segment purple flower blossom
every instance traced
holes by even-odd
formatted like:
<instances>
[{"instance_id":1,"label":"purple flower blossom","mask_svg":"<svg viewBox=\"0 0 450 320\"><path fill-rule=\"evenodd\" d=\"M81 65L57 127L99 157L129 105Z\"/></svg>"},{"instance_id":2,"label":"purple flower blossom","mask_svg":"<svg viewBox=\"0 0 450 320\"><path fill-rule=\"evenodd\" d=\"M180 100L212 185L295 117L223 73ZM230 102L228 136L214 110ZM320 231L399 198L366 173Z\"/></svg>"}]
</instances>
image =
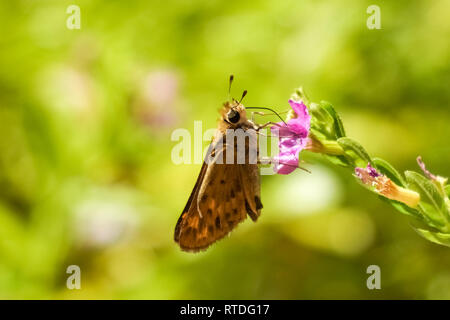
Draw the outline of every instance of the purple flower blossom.
<instances>
[{"instance_id":1,"label":"purple flower blossom","mask_svg":"<svg viewBox=\"0 0 450 320\"><path fill-rule=\"evenodd\" d=\"M372 167L370 163L368 163L366 168L362 168L358 167L355 168L355 173L361 181L365 184L373 184L376 180L377 177L381 177L382 175L376 169Z\"/></svg>"},{"instance_id":2,"label":"purple flower blossom","mask_svg":"<svg viewBox=\"0 0 450 320\"><path fill-rule=\"evenodd\" d=\"M369 174L369 175L375 178L379 176L381 176L381 174L374 168L370 165L370 164L369 162L367 166L367 170Z\"/></svg>"},{"instance_id":3,"label":"purple flower blossom","mask_svg":"<svg viewBox=\"0 0 450 320\"><path fill-rule=\"evenodd\" d=\"M296 117L288 120L287 125L283 122L280 122L271 128L272 134L279 137L279 154L273 158L276 162L274 169L274 171L279 174L288 174L294 171L298 166L300 151L305 148L310 128L311 117L306 106L302 101L298 102L293 100L289 100L289 103L295 113Z\"/></svg>"}]
</instances>

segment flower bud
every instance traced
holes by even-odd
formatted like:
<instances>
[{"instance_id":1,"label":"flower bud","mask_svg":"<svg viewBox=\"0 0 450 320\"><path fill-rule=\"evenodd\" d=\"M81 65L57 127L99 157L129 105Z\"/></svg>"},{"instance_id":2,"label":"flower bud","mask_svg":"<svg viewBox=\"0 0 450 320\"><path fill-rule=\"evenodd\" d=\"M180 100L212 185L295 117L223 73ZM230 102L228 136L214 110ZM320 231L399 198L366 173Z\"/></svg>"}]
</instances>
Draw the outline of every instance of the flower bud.
<instances>
[{"instance_id":1,"label":"flower bud","mask_svg":"<svg viewBox=\"0 0 450 320\"><path fill-rule=\"evenodd\" d=\"M420 200L420 196L417 192L401 187L397 185L390 179L384 175L380 173L374 168L369 163L366 168L361 168L359 167L355 168L355 172L356 176L360 179L363 184L370 187L377 193L389 199L398 201L403 203L413 208L417 207Z\"/></svg>"}]
</instances>

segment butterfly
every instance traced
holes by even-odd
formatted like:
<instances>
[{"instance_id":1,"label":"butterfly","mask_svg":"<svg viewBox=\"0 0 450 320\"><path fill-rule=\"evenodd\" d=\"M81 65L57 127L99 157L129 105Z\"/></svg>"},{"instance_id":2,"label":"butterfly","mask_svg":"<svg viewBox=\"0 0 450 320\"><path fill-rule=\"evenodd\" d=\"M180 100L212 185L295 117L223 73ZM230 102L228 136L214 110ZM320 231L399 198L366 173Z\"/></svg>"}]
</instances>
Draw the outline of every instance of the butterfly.
<instances>
[{"instance_id":1,"label":"butterfly","mask_svg":"<svg viewBox=\"0 0 450 320\"><path fill-rule=\"evenodd\" d=\"M230 133L240 132L245 134L257 132L258 128L247 116L246 109L241 102L246 94L245 90L240 101L233 99L225 103L221 111L221 115L216 133L211 143L194 187L183 211L176 224L174 238L182 250L194 252L207 249L211 244L224 237L249 216L255 223L261 213L262 206L260 192L260 175L257 160L259 151L256 135L249 134L249 139L244 139L245 143L236 143L237 138L230 142L228 138ZM233 79L231 75L230 80L230 86Z\"/></svg>"}]
</instances>

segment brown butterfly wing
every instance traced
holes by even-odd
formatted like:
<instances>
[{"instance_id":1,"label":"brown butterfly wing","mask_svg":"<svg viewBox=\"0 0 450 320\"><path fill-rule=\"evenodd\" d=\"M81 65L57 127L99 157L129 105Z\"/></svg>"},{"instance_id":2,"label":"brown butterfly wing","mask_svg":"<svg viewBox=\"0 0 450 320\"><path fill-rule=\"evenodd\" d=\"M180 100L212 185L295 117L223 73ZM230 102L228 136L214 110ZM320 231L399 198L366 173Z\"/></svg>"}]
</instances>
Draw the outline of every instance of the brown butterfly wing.
<instances>
[{"instance_id":1,"label":"brown butterfly wing","mask_svg":"<svg viewBox=\"0 0 450 320\"><path fill-rule=\"evenodd\" d=\"M195 187L182 214L179 219L175 231L175 240L184 251L198 251L206 248L213 243L226 235L249 214L252 220L256 221L262 207L260 200L259 170L256 164L217 164L218 153L209 165L204 163ZM223 152L226 153L226 145L223 145Z\"/></svg>"},{"instance_id":2,"label":"brown butterfly wing","mask_svg":"<svg viewBox=\"0 0 450 320\"><path fill-rule=\"evenodd\" d=\"M191 193L187 203L184 209L177 222L175 229L174 238L175 242L179 242L180 238L181 230L182 225L184 225L184 221L186 220L188 212L192 206L192 203L197 203L198 193L200 189L200 185L202 184L208 165L204 162L203 164L195 185Z\"/></svg>"},{"instance_id":3,"label":"brown butterfly wing","mask_svg":"<svg viewBox=\"0 0 450 320\"><path fill-rule=\"evenodd\" d=\"M245 200L245 204L246 210L248 214L253 221L257 220L261 213L263 206L261 202L260 189L260 175L258 166L255 164L243 164L239 166L242 189L244 190Z\"/></svg>"}]
</instances>

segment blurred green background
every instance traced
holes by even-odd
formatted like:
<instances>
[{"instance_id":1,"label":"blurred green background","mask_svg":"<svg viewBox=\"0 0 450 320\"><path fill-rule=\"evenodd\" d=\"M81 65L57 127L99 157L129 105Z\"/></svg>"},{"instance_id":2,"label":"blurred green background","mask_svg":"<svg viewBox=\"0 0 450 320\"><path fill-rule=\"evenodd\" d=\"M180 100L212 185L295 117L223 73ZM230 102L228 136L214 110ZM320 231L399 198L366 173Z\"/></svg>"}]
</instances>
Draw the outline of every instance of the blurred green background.
<instances>
[{"instance_id":1,"label":"blurred green background","mask_svg":"<svg viewBox=\"0 0 450 320\"><path fill-rule=\"evenodd\" d=\"M227 238L200 254L182 253L173 241L173 228L190 194L201 165L174 165L171 160L171 132L178 127L193 131L194 120L203 120L203 129L215 127L218 110L227 97L227 78L232 72L236 78L233 92L236 97L247 88L246 106L272 106L285 111L292 90L302 84L312 101L330 100L341 115L348 135L360 141L372 155L384 158L401 170L418 169L414 158L421 154L432 172L449 177L450 97L450 1L395 1L274 1L264 0L242 1L143 1L49 1L1 1L0 12L0 298L75 299L365 299L450 299L450 249L425 241L410 228L407 218L358 185L347 170L334 167L318 156L305 154L312 175L299 170L288 176L263 176L262 183L263 214L256 225L248 219ZM66 289L66 267L73 264L81 266L81 290ZM381 290L366 289L366 268L373 264L381 266ZM366 8L372 4L380 5L382 30L368 30ZM81 7L81 30L68 30L66 8L73 3Z\"/></svg>"}]
</instances>

